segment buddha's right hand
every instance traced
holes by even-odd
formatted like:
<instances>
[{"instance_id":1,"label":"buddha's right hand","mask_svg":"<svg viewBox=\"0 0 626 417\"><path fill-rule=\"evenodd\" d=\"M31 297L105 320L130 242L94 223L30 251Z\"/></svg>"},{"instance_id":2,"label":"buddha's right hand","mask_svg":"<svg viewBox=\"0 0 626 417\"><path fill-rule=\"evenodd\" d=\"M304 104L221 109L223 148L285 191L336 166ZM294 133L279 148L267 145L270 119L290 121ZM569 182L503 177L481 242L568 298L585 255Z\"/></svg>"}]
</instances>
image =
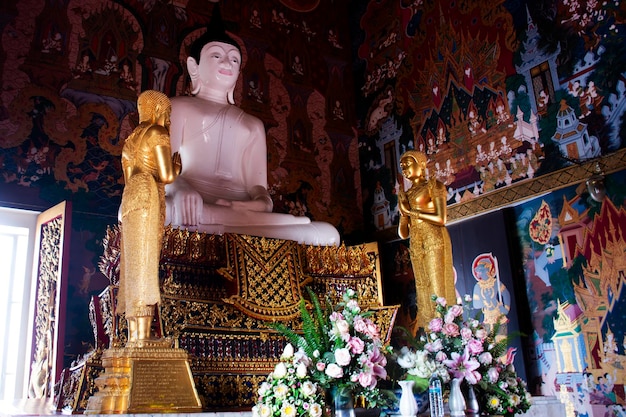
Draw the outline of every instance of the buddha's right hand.
<instances>
[{"instance_id":1,"label":"buddha's right hand","mask_svg":"<svg viewBox=\"0 0 626 417\"><path fill-rule=\"evenodd\" d=\"M175 209L173 211L174 218L173 220L174 224L186 226L195 226L201 223L202 219L203 205L203 200L199 193L193 190L187 189L179 189L173 197L173 201Z\"/></svg>"}]
</instances>

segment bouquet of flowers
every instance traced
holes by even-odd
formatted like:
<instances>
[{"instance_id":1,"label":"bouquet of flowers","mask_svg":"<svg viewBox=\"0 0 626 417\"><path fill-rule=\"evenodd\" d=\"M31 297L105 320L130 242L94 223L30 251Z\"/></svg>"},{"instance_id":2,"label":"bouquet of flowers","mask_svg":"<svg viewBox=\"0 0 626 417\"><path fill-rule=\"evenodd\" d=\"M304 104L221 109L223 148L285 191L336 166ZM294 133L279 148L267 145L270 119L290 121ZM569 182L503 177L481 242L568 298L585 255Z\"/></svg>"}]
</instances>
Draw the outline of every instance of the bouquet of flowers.
<instances>
[{"instance_id":1,"label":"bouquet of flowers","mask_svg":"<svg viewBox=\"0 0 626 417\"><path fill-rule=\"evenodd\" d=\"M313 308L311 313L306 307L305 302L301 301L300 309L304 332L300 334L281 324L271 326L285 335L289 342L300 348L311 362L310 378L326 390L350 393L355 398L363 398L370 408L389 404L389 393L381 391L376 384L387 377L386 367L387 359L378 326L369 318L370 314L360 309L354 290L348 288L342 296L342 301L333 306L328 297L323 308L316 295L309 289L309 295Z\"/></svg>"},{"instance_id":2,"label":"bouquet of flowers","mask_svg":"<svg viewBox=\"0 0 626 417\"><path fill-rule=\"evenodd\" d=\"M280 362L275 366L274 370L261 385L258 392L258 401L252 409L252 417L294 417L298 416L321 417L324 409L324 394L320 386L311 380L309 372L311 361L301 350L294 353L294 349L291 344L287 344L280 358Z\"/></svg>"},{"instance_id":3,"label":"bouquet of flowers","mask_svg":"<svg viewBox=\"0 0 626 417\"><path fill-rule=\"evenodd\" d=\"M465 295L465 301L448 307L444 298L433 297L436 307L437 316L430 321L424 334L417 338L407 337L411 348L407 347L402 348L396 360L399 366L406 370L407 378L416 380L418 386L422 386L433 373L437 373L445 384L452 378L459 378L473 388L484 411L490 414L508 414L523 413L530 408L530 395L523 380L517 376L513 364L515 350L507 347L513 335L497 338L499 328L497 324L490 329L477 319L469 317L469 309L470 295Z\"/></svg>"}]
</instances>

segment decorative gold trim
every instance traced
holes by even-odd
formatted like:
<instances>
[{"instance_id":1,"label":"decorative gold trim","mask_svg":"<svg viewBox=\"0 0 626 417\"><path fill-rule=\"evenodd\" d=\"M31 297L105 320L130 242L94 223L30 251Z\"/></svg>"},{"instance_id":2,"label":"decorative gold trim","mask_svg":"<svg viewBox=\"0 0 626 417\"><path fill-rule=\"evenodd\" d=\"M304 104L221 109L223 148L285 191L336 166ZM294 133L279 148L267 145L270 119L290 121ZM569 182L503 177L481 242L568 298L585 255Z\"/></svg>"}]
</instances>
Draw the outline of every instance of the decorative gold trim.
<instances>
[{"instance_id":1,"label":"decorative gold trim","mask_svg":"<svg viewBox=\"0 0 626 417\"><path fill-rule=\"evenodd\" d=\"M448 209L448 224L516 203L584 181L595 173L594 168L598 161L604 173L608 174L622 170L626 168L626 148L605 156L565 168L528 180L519 182L507 187L498 189L466 202L450 205Z\"/></svg>"}]
</instances>

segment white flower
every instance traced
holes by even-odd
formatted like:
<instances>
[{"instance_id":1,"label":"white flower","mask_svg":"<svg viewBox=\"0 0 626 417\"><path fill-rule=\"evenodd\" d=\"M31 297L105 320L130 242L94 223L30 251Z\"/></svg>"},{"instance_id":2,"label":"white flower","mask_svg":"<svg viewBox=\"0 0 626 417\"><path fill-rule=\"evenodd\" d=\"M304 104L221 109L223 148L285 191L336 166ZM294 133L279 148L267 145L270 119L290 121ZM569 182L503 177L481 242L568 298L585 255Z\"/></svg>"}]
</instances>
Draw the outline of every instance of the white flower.
<instances>
[{"instance_id":1,"label":"white flower","mask_svg":"<svg viewBox=\"0 0 626 417\"><path fill-rule=\"evenodd\" d=\"M282 360L288 360L292 358L294 354L294 347L289 342L285 347L283 352L280 358Z\"/></svg>"},{"instance_id":2,"label":"white flower","mask_svg":"<svg viewBox=\"0 0 626 417\"><path fill-rule=\"evenodd\" d=\"M428 378L434 373L437 368L436 363L428 358L428 352L419 350L415 352L415 364L413 368L408 371L409 374L417 376L421 378Z\"/></svg>"},{"instance_id":3,"label":"white flower","mask_svg":"<svg viewBox=\"0 0 626 417\"><path fill-rule=\"evenodd\" d=\"M315 403L311 403L309 409L309 413L310 417L321 417L323 410L321 406L319 404Z\"/></svg>"},{"instance_id":4,"label":"white flower","mask_svg":"<svg viewBox=\"0 0 626 417\"><path fill-rule=\"evenodd\" d=\"M480 354L478 358L479 362L484 365L488 365L492 363L493 362L493 358L490 352L484 352Z\"/></svg>"},{"instance_id":5,"label":"white flower","mask_svg":"<svg viewBox=\"0 0 626 417\"><path fill-rule=\"evenodd\" d=\"M305 397L309 397L315 394L317 390L316 386L313 382L309 381L306 381L302 383L301 388L302 392Z\"/></svg>"},{"instance_id":6,"label":"white flower","mask_svg":"<svg viewBox=\"0 0 626 417\"><path fill-rule=\"evenodd\" d=\"M349 323L345 320L344 319L340 319L335 322L335 324L337 331L338 335L341 339L345 340L347 339L343 339L347 337L349 338L350 327Z\"/></svg>"},{"instance_id":7,"label":"white flower","mask_svg":"<svg viewBox=\"0 0 626 417\"><path fill-rule=\"evenodd\" d=\"M334 354L337 365L342 366L347 366L350 362L352 358L350 352L348 348L341 348L336 350Z\"/></svg>"},{"instance_id":8,"label":"white flower","mask_svg":"<svg viewBox=\"0 0 626 417\"><path fill-rule=\"evenodd\" d=\"M271 409L268 405L264 404L258 404L253 407L252 410L253 417L270 417L272 413Z\"/></svg>"},{"instance_id":9,"label":"white flower","mask_svg":"<svg viewBox=\"0 0 626 417\"><path fill-rule=\"evenodd\" d=\"M280 362L275 366L274 370L273 375L276 379L281 379L285 377L287 373L287 368L285 364L286 363Z\"/></svg>"},{"instance_id":10,"label":"white flower","mask_svg":"<svg viewBox=\"0 0 626 417\"><path fill-rule=\"evenodd\" d=\"M348 301L346 305L346 308L350 311L355 314L359 313L361 310L357 300L351 299L353 300Z\"/></svg>"},{"instance_id":11,"label":"white flower","mask_svg":"<svg viewBox=\"0 0 626 417\"><path fill-rule=\"evenodd\" d=\"M356 294L354 290L351 288L349 288L345 290L343 297L343 299L347 301L354 298Z\"/></svg>"},{"instance_id":12,"label":"white flower","mask_svg":"<svg viewBox=\"0 0 626 417\"><path fill-rule=\"evenodd\" d=\"M339 366L337 364L331 363L326 367L325 371L326 375L330 376L331 378L335 378L335 379L343 377L343 369Z\"/></svg>"},{"instance_id":13,"label":"white flower","mask_svg":"<svg viewBox=\"0 0 626 417\"><path fill-rule=\"evenodd\" d=\"M281 408L281 416L284 417L294 417L297 413L297 408L292 404L288 402L284 402Z\"/></svg>"},{"instance_id":14,"label":"white flower","mask_svg":"<svg viewBox=\"0 0 626 417\"><path fill-rule=\"evenodd\" d=\"M416 357L414 353L410 352L407 352L401 356L398 356L398 360L397 361L401 368L408 369L412 369L415 365L415 361Z\"/></svg>"},{"instance_id":15,"label":"white flower","mask_svg":"<svg viewBox=\"0 0 626 417\"><path fill-rule=\"evenodd\" d=\"M296 376L301 379L305 378L307 376L308 372L307 366L303 363L299 363L297 366L296 371Z\"/></svg>"},{"instance_id":16,"label":"white flower","mask_svg":"<svg viewBox=\"0 0 626 417\"><path fill-rule=\"evenodd\" d=\"M284 384L280 384L274 387L274 394L277 398L282 399L286 398L286 397L289 392L289 387Z\"/></svg>"},{"instance_id":17,"label":"white flower","mask_svg":"<svg viewBox=\"0 0 626 417\"><path fill-rule=\"evenodd\" d=\"M264 381L259 388L258 393L260 397L264 396L267 391L271 388L271 386L268 382Z\"/></svg>"}]
</instances>

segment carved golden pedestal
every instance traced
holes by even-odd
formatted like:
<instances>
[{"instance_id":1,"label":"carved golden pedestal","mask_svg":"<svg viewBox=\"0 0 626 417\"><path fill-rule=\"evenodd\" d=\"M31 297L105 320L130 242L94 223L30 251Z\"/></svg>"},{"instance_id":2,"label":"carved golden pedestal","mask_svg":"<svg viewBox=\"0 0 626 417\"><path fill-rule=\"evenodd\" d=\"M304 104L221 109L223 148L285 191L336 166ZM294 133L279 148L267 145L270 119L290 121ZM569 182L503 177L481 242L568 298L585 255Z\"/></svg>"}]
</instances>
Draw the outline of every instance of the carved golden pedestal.
<instances>
[{"instance_id":1,"label":"carved golden pedestal","mask_svg":"<svg viewBox=\"0 0 626 417\"><path fill-rule=\"evenodd\" d=\"M303 287L310 287L323 301L327 295L332 303L338 302L346 288L353 288L359 295L359 304L375 313L371 316L380 327L383 338L388 343L399 306L384 306L377 243L368 243L356 246L322 247L303 245L290 241L232 234L212 235L166 227L160 265L161 302L153 322L153 334L177 340L181 349L187 352L196 394L201 399L202 411L248 411L257 401L258 389L278 362L287 340L282 335L268 327L268 323L279 321L297 332L303 330L298 309ZM100 268L112 284L95 299L90 311L99 352L108 352L101 365L97 355L67 371L57 408L92 414L102 409L134 411L130 389L125 384L130 379L132 363L131 359L112 369L112 358L124 356L122 349L105 349L112 346L135 347L126 356L136 359L137 342L127 341L127 320L117 315L115 302L119 277L119 232L115 229L108 230L104 242L105 252ZM161 375L150 382L168 379ZM152 356L141 358L157 363ZM152 368L156 369L161 365L153 364ZM155 352L156 357L166 356ZM114 411L99 411L108 414Z\"/></svg>"},{"instance_id":2,"label":"carved golden pedestal","mask_svg":"<svg viewBox=\"0 0 626 417\"><path fill-rule=\"evenodd\" d=\"M89 399L84 414L164 413L181 412L199 412L202 408L193 380L186 350L171 347L171 341L166 339L160 340L143 340L123 348L113 348L105 350L102 355L102 364L105 371L94 381L99 390Z\"/></svg>"}]
</instances>

